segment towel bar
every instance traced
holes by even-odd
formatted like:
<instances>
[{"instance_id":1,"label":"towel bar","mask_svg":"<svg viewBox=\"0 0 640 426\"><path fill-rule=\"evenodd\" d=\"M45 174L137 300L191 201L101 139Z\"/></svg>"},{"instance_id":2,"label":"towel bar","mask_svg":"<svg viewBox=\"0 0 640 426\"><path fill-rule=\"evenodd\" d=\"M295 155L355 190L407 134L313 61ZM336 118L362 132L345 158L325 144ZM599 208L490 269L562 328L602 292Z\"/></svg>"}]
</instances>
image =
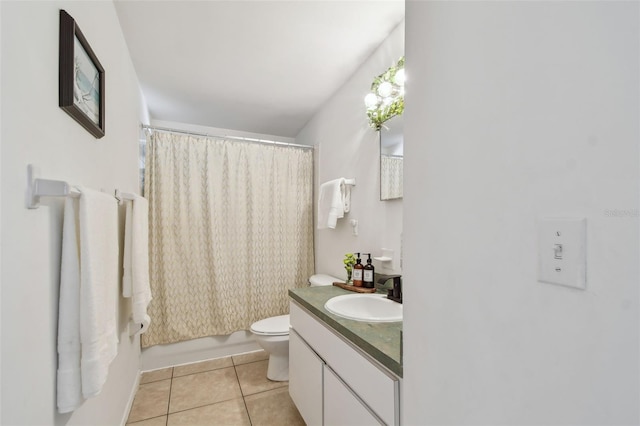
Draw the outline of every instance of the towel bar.
<instances>
[{"instance_id":1,"label":"towel bar","mask_svg":"<svg viewBox=\"0 0 640 426\"><path fill-rule=\"evenodd\" d=\"M82 194L77 189L65 181L46 179L36 178L35 168L31 163L27 167L28 188L27 189L27 208L34 209L40 207L40 197L65 197L67 196L78 197ZM120 202L123 200L133 200L136 194L121 192L116 188L114 196Z\"/></svg>"},{"instance_id":2,"label":"towel bar","mask_svg":"<svg viewBox=\"0 0 640 426\"><path fill-rule=\"evenodd\" d=\"M135 194L124 192L120 192L117 188L114 193L114 197L120 202L124 201L125 200L134 200L135 198Z\"/></svg>"},{"instance_id":3,"label":"towel bar","mask_svg":"<svg viewBox=\"0 0 640 426\"><path fill-rule=\"evenodd\" d=\"M30 209L35 209L39 207L40 203L40 197L45 196L79 196L80 192L70 186L67 182L56 180L34 178L35 172L33 165L29 164L27 167L28 187L27 196L27 207Z\"/></svg>"}]
</instances>

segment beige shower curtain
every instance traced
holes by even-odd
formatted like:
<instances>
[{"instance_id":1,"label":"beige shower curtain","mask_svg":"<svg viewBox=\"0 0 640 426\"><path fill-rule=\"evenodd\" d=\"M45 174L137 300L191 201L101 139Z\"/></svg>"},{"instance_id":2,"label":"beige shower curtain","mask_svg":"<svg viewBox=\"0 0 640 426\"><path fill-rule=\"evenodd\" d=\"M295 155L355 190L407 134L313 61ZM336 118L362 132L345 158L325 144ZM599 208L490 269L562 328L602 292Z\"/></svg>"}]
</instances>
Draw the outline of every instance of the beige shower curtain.
<instances>
[{"instance_id":1,"label":"beige shower curtain","mask_svg":"<svg viewBox=\"0 0 640 426\"><path fill-rule=\"evenodd\" d=\"M384 155L381 155L381 200L400 198L403 196L403 157Z\"/></svg>"},{"instance_id":2,"label":"beige shower curtain","mask_svg":"<svg viewBox=\"0 0 640 426\"><path fill-rule=\"evenodd\" d=\"M145 182L145 194L149 201L150 276L153 298L148 310L153 322L142 338L142 347L175 342L213 335L223 335L249 328L252 322L266 317L288 313L288 289L305 285L314 268L312 195L313 165L312 151L299 148L233 141L155 131L148 142Z\"/></svg>"}]
</instances>

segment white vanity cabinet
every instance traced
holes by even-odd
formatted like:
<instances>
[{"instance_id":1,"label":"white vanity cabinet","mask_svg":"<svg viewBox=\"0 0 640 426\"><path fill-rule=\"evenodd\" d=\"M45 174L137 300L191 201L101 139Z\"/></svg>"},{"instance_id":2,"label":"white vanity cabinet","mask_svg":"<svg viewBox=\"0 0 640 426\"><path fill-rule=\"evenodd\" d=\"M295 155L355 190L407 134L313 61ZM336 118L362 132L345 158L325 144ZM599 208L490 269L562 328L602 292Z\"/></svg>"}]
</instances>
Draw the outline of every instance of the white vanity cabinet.
<instances>
[{"instance_id":1,"label":"white vanity cabinet","mask_svg":"<svg viewBox=\"0 0 640 426\"><path fill-rule=\"evenodd\" d=\"M305 421L309 426L324 425L373 425L378 424L399 425L400 414L399 405L399 378L374 361L340 335L295 302L291 302L290 325L289 390L291 397Z\"/></svg>"},{"instance_id":2,"label":"white vanity cabinet","mask_svg":"<svg viewBox=\"0 0 640 426\"><path fill-rule=\"evenodd\" d=\"M325 365L323 372L323 404L324 424L334 426L351 426L360 425L367 426L379 424L383 424L345 383L330 368Z\"/></svg>"},{"instance_id":3,"label":"white vanity cabinet","mask_svg":"<svg viewBox=\"0 0 640 426\"><path fill-rule=\"evenodd\" d=\"M293 401L305 420L306 424L310 426L323 424L323 408L322 404L323 398L323 374L324 362L301 338L292 328L289 337L289 392Z\"/></svg>"}]
</instances>

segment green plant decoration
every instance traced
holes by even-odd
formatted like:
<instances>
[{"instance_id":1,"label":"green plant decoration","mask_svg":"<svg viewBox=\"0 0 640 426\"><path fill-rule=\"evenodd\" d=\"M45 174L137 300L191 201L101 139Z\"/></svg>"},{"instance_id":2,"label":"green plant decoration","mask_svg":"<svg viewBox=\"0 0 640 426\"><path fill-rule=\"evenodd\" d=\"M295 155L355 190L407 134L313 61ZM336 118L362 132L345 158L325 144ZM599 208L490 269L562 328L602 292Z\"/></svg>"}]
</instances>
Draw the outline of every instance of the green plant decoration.
<instances>
[{"instance_id":1,"label":"green plant decoration","mask_svg":"<svg viewBox=\"0 0 640 426\"><path fill-rule=\"evenodd\" d=\"M346 253L343 261L345 269L347 272L347 283L350 283L351 281L353 267L356 263L356 259L353 253Z\"/></svg>"},{"instance_id":2,"label":"green plant decoration","mask_svg":"<svg viewBox=\"0 0 640 426\"><path fill-rule=\"evenodd\" d=\"M379 130L384 122L397 115L401 115L404 110L404 86L405 78L404 69L405 59L403 55L398 61L397 64L391 67L387 71L376 77L371 85L371 92L365 98L365 103L370 124L374 129Z\"/></svg>"}]
</instances>

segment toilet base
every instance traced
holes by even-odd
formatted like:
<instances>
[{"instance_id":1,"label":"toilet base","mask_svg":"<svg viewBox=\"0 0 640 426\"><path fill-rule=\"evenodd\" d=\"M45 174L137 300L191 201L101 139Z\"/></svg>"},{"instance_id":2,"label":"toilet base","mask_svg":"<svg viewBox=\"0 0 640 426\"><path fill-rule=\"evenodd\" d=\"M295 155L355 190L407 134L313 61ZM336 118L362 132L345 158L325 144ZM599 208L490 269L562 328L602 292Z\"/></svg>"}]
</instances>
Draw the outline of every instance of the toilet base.
<instances>
[{"instance_id":1,"label":"toilet base","mask_svg":"<svg viewBox=\"0 0 640 426\"><path fill-rule=\"evenodd\" d=\"M289 355L289 334L277 335L263 335L254 333L253 334L254 338L260 347L262 347L269 355L267 374L267 379L274 381L288 381Z\"/></svg>"},{"instance_id":2,"label":"toilet base","mask_svg":"<svg viewBox=\"0 0 640 426\"><path fill-rule=\"evenodd\" d=\"M273 381L289 381L289 359L288 354L285 356L279 356L275 354L270 354L268 363L267 378Z\"/></svg>"}]
</instances>

